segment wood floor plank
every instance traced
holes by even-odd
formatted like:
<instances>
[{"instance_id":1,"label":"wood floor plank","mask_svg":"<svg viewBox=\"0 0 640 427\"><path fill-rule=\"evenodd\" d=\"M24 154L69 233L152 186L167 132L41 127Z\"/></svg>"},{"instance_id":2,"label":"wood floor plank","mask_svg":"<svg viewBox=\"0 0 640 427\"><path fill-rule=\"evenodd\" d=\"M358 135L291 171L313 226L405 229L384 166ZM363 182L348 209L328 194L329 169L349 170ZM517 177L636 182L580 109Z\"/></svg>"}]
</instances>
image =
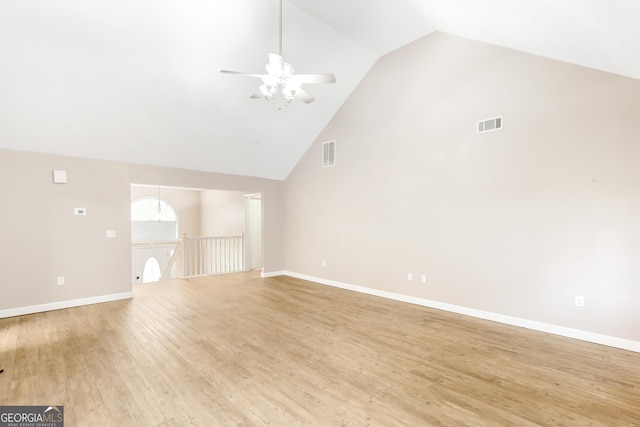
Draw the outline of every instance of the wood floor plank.
<instances>
[{"instance_id":1,"label":"wood floor plank","mask_svg":"<svg viewBox=\"0 0 640 427\"><path fill-rule=\"evenodd\" d=\"M134 299L0 320L0 386L0 405L64 405L67 425L144 426L356 426L425 425L512 426L565 425L640 426L640 354L314 284L286 277L262 279L254 272L134 286Z\"/></svg>"}]
</instances>

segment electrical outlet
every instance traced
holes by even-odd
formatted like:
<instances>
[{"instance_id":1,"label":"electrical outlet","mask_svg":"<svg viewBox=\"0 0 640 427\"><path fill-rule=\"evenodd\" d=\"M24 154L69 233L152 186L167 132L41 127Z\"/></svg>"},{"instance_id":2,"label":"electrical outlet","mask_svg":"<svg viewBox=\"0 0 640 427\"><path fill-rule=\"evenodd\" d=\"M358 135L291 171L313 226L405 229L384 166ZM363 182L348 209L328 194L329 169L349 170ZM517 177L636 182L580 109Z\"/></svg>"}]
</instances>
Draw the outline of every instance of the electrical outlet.
<instances>
[{"instance_id":1,"label":"electrical outlet","mask_svg":"<svg viewBox=\"0 0 640 427\"><path fill-rule=\"evenodd\" d=\"M413 275L412 273L408 273L407 276L407 280L412 281L413 279Z\"/></svg>"},{"instance_id":2,"label":"electrical outlet","mask_svg":"<svg viewBox=\"0 0 640 427\"><path fill-rule=\"evenodd\" d=\"M576 296L575 299L575 306L578 307L584 307L584 297L582 296Z\"/></svg>"},{"instance_id":3,"label":"electrical outlet","mask_svg":"<svg viewBox=\"0 0 640 427\"><path fill-rule=\"evenodd\" d=\"M421 282L422 284L426 284L427 280L426 274L422 274L421 277Z\"/></svg>"},{"instance_id":4,"label":"electrical outlet","mask_svg":"<svg viewBox=\"0 0 640 427\"><path fill-rule=\"evenodd\" d=\"M116 235L116 231L114 230L106 230L106 237L109 238L115 238Z\"/></svg>"},{"instance_id":5,"label":"electrical outlet","mask_svg":"<svg viewBox=\"0 0 640 427\"><path fill-rule=\"evenodd\" d=\"M326 261L324 260L322 260L322 267L326 267Z\"/></svg>"},{"instance_id":6,"label":"electrical outlet","mask_svg":"<svg viewBox=\"0 0 640 427\"><path fill-rule=\"evenodd\" d=\"M65 281L64 276L58 276L57 279L57 284L60 285L64 285Z\"/></svg>"}]
</instances>

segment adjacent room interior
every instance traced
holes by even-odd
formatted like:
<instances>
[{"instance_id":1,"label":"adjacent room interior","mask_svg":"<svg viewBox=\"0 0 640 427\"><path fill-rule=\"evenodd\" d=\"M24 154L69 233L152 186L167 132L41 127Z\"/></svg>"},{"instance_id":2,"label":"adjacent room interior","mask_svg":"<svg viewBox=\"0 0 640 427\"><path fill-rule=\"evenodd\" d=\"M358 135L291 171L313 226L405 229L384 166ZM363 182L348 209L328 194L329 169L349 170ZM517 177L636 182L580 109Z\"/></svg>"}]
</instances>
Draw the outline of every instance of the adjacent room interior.
<instances>
[{"instance_id":1,"label":"adjacent room interior","mask_svg":"<svg viewBox=\"0 0 640 427\"><path fill-rule=\"evenodd\" d=\"M596 0L549 3L481 1L314 2L309 0L161 3L147 1L62 3L9 0L0 4L0 260L0 405L63 406L68 425L92 425L112 415L112 425L537 425L565 424L640 425L640 167L640 49L640 3Z\"/></svg>"}]
</instances>

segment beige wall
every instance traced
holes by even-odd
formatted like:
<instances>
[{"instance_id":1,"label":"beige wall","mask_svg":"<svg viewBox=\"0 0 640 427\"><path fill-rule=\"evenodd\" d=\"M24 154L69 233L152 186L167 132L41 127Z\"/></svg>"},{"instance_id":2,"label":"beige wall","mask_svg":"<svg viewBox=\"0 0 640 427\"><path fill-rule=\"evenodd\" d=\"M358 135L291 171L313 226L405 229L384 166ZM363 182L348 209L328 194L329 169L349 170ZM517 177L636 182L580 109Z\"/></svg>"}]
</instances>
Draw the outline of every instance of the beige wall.
<instances>
[{"instance_id":1,"label":"beige wall","mask_svg":"<svg viewBox=\"0 0 640 427\"><path fill-rule=\"evenodd\" d=\"M207 190L201 192L201 236L213 237L228 236L238 236L242 234L244 229L244 192L239 192L215 190Z\"/></svg>"},{"instance_id":2,"label":"beige wall","mask_svg":"<svg viewBox=\"0 0 640 427\"><path fill-rule=\"evenodd\" d=\"M193 188L233 190L264 194L264 273L274 272L283 270L283 185L281 181L112 162L0 149L0 197L2 214L0 224L0 315L12 312L16 309L131 292L130 183ZM67 170L69 183L63 185L52 183L52 170ZM74 207L87 208L87 217L74 217ZM107 229L116 230L116 239L107 239L105 235ZM64 276L66 284L60 286L56 284L56 276Z\"/></svg>"},{"instance_id":3,"label":"beige wall","mask_svg":"<svg viewBox=\"0 0 640 427\"><path fill-rule=\"evenodd\" d=\"M380 59L286 180L285 209L285 269L294 273L632 340L640 340L640 187L640 81L634 80L442 34L435 33ZM476 121L504 114L504 131L476 135ZM337 139L337 166L321 168L321 142ZM585 308L574 307L576 295L585 296ZM424 273L428 284L421 284L417 276ZM411 271L415 280L406 280Z\"/></svg>"},{"instance_id":4,"label":"beige wall","mask_svg":"<svg viewBox=\"0 0 640 427\"><path fill-rule=\"evenodd\" d=\"M0 150L0 197L2 214L0 224L0 293L0 310L131 292L131 263L129 186L127 165L99 161L4 150ZM67 170L68 184L53 184L52 170ZM74 216L74 208L86 208L87 216ZM116 231L116 238L108 239L104 236L108 228ZM65 276L65 285L59 286L56 282L56 276Z\"/></svg>"}]
</instances>

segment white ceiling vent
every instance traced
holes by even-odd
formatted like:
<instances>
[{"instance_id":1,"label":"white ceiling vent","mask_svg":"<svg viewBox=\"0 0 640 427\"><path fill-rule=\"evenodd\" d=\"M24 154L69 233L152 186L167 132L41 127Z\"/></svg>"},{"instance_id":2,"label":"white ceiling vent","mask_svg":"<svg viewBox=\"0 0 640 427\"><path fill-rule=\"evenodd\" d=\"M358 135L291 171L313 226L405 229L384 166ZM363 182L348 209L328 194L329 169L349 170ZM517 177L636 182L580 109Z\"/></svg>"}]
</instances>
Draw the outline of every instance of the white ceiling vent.
<instances>
[{"instance_id":1,"label":"white ceiling vent","mask_svg":"<svg viewBox=\"0 0 640 427\"><path fill-rule=\"evenodd\" d=\"M327 167L334 166L336 161L336 142L335 140L329 141L322 144L322 166Z\"/></svg>"},{"instance_id":2,"label":"white ceiling vent","mask_svg":"<svg viewBox=\"0 0 640 427\"><path fill-rule=\"evenodd\" d=\"M477 133L485 133L503 129L503 116L499 116L493 118L482 120L477 122Z\"/></svg>"}]
</instances>

